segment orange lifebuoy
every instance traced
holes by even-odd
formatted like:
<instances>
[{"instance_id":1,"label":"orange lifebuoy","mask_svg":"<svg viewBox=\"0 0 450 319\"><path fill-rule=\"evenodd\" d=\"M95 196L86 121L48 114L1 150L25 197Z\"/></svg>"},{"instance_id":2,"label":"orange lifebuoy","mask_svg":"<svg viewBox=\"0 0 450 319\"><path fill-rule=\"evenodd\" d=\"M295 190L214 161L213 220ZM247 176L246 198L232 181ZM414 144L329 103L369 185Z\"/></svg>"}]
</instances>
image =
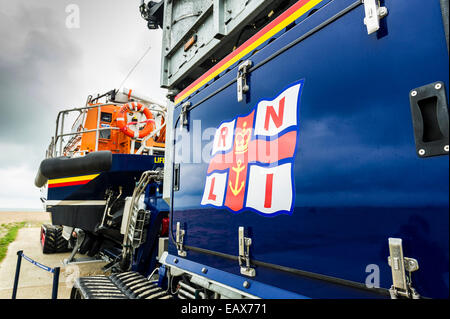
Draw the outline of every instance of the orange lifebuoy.
<instances>
[{"instance_id":1,"label":"orange lifebuoy","mask_svg":"<svg viewBox=\"0 0 450 319\"><path fill-rule=\"evenodd\" d=\"M148 135L154 130L155 122L152 114L148 108L137 102L130 102L130 103L123 105L119 111L116 120L117 120L117 124L121 132L130 137L135 138L142 138ZM139 124L144 122L137 123L133 122L127 123L127 113L136 111L141 112L146 116L145 127L141 130L134 130L129 127L129 125L134 125Z\"/></svg>"}]
</instances>

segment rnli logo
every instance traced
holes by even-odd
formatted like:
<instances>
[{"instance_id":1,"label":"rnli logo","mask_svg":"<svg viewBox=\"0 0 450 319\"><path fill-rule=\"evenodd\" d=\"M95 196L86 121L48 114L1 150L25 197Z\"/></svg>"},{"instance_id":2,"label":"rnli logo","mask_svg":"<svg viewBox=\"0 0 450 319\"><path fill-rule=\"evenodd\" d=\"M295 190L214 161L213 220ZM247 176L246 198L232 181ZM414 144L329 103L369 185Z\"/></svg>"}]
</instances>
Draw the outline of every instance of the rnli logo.
<instances>
[{"instance_id":1,"label":"rnli logo","mask_svg":"<svg viewBox=\"0 0 450 319\"><path fill-rule=\"evenodd\" d=\"M300 97L303 86L303 79L293 84L271 100L263 100L258 103L249 114L240 116L228 122L224 122L217 128L213 143L211 160L208 167L201 205L227 209L235 213L247 210L251 210L263 215L291 214L293 209L295 194L293 176L293 169L299 124L299 118L298 114Z\"/></svg>"}]
</instances>

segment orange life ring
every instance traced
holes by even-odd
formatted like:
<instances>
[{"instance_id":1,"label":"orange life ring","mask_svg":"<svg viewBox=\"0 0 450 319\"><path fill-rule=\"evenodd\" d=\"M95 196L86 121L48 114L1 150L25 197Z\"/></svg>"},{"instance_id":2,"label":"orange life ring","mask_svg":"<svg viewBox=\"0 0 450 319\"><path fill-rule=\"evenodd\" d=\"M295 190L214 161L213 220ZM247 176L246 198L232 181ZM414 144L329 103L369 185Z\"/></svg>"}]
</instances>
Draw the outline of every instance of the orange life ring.
<instances>
[{"instance_id":1,"label":"orange life ring","mask_svg":"<svg viewBox=\"0 0 450 319\"><path fill-rule=\"evenodd\" d=\"M148 108L137 102L130 102L130 103L123 105L119 111L116 120L119 128L121 132L130 137L135 138L142 138L148 135L154 130L155 122L152 114ZM145 127L141 130L133 130L128 126L134 124L132 125L138 124L134 122L127 123L127 113L136 111L141 112L146 116L146 123ZM140 123L144 122L139 122Z\"/></svg>"}]
</instances>

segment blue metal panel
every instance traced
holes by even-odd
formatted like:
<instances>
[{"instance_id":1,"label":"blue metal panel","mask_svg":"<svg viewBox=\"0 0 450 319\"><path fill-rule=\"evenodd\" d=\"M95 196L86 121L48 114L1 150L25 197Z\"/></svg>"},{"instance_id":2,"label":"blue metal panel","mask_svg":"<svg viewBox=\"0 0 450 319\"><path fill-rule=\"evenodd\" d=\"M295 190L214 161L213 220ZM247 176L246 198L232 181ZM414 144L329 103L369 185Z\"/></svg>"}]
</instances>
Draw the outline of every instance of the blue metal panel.
<instances>
[{"instance_id":1,"label":"blue metal panel","mask_svg":"<svg viewBox=\"0 0 450 319\"><path fill-rule=\"evenodd\" d=\"M295 163L295 207L292 215L280 215L268 218L250 211L234 214L225 209L207 208L200 206L208 163L181 163L180 191L174 192L173 223L182 222L186 231L185 244L237 256L238 244L237 230L240 225L250 229L252 240L252 259L363 283L367 277L366 266L374 264L380 268L380 286L388 289L393 282L388 264L388 237L402 237L406 256L419 260L420 270L413 274L413 285L423 296L448 298L449 280L449 206L449 162L447 156L421 159L416 155L408 95L411 89L437 81L443 81L449 94L448 56L439 1L385 1L390 13L383 21L383 29L378 34L368 35L363 23L364 9L361 5L251 73L249 78L250 92L246 103L236 103L236 84L229 86L190 112L191 130L195 120L201 120L202 128L217 128L221 122L249 112L259 100L272 97L284 87L301 79L305 82L300 104L300 124ZM363 291L338 290L335 286L310 281L288 274L257 267L257 281L312 297L368 297ZM251 57L255 65L355 1L346 0L332 2ZM240 268L230 262L202 254L188 252L188 259L194 256L196 261L238 275ZM195 105L233 79L237 72L235 68L189 99ZM191 135L194 144L206 145L210 140L202 141ZM199 146L190 151L191 160L196 158ZM169 252L176 253L172 242Z\"/></svg>"},{"instance_id":2,"label":"blue metal panel","mask_svg":"<svg viewBox=\"0 0 450 319\"><path fill-rule=\"evenodd\" d=\"M168 254L165 262L168 264L217 282L226 284L230 287L244 292L245 293L263 298L280 299L310 299L305 296L297 294L258 282L258 281L239 276L211 267L210 267L173 255ZM244 288L243 283L248 282L248 288ZM207 272L205 273L201 271L204 267Z\"/></svg>"}]
</instances>

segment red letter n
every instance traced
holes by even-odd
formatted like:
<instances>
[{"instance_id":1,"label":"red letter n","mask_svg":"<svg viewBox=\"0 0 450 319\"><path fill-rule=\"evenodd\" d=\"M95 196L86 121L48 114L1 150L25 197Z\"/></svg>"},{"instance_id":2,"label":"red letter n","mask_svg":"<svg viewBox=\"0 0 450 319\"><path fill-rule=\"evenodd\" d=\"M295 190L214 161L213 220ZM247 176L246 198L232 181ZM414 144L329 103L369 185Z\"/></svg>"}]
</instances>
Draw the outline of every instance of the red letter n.
<instances>
[{"instance_id":1,"label":"red letter n","mask_svg":"<svg viewBox=\"0 0 450 319\"><path fill-rule=\"evenodd\" d=\"M280 100L279 105L279 112L277 115L276 113L273 107L274 106L268 106L266 110L266 114L264 127L266 131L269 129L269 121L271 117L273 119L272 120L277 128L278 128L283 124L284 112L285 101L285 97L284 97Z\"/></svg>"}]
</instances>

